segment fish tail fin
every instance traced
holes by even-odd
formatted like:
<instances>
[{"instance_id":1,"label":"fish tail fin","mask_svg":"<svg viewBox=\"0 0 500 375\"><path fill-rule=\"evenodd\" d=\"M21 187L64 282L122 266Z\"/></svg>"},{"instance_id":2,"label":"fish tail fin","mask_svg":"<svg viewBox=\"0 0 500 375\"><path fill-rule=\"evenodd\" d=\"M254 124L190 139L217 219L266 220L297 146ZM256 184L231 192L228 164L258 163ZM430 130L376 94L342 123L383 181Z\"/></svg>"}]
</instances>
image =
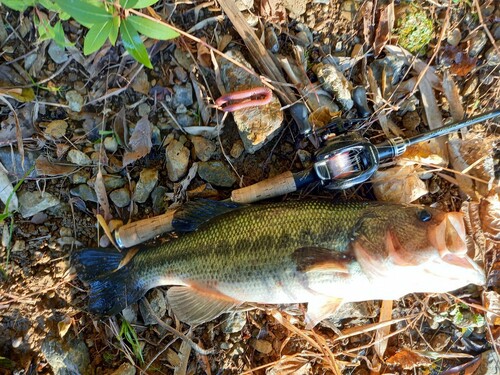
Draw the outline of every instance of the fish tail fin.
<instances>
[{"instance_id":1,"label":"fish tail fin","mask_svg":"<svg viewBox=\"0 0 500 375\"><path fill-rule=\"evenodd\" d=\"M137 277L134 277L134 264L133 259L130 259L126 252L120 252L114 249L102 248L87 248L74 253L72 257L71 262L75 269L80 280L89 283L90 288L89 295L89 311L101 315L109 316L117 314L129 305L137 301L145 294L148 289Z\"/></svg>"}]
</instances>

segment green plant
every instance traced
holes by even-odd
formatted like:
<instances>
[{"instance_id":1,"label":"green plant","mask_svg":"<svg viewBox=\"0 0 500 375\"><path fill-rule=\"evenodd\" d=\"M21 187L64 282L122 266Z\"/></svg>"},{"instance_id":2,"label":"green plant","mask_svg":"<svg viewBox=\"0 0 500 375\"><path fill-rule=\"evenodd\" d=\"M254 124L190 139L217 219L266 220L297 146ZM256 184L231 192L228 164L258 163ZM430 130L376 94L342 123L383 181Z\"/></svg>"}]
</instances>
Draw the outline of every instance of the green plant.
<instances>
[{"instance_id":1,"label":"green plant","mask_svg":"<svg viewBox=\"0 0 500 375\"><path fill-rule=\"evenodd\" d=\"M29 7L39 5L58 14L61 21L71 17L85 27L89 29L84 39L83 50L85 55L91 54L101 48L108 39L113 46L120 35L124 48L133 58L150 68L153 68L140 34L155 39L168 40L177 37L178 33L162 21L143 15L135 10L151 6L159 0L54 0L0 0L4 5L18 11L24 11ZM45 15L37 10L36 24L40 40L52 39L62 46L72 45L66 40L60 20L53 27Z\"/></svg>"},{"instance_id":2,"label":"green plant","mask_svg":"<svg viewBox=\"0 0 500 375\"><path fill-rule=\"evenodd\" d=\"M142 352L142 348L139 342L137 334L134 329L129 323L126 319L122 319L122 322L119 335L127 341L132 348L134 355L139 359L141 363L144 363L144 360Z\"/></svg>"}]
</instances>

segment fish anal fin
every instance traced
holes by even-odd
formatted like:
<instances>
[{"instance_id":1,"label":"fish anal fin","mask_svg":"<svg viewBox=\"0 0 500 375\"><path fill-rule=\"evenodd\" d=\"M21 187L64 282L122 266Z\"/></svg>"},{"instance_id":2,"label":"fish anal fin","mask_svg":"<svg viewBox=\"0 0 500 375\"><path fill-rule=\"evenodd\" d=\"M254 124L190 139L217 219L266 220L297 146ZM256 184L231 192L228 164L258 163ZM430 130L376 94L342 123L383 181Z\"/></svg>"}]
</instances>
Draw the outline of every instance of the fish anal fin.
<instances>
[{"instance_id":1,"label":"fish anal fin","mask_svg":"<svg viewBox=\"0 0 500 375\"><path fill-rule=\"evenodd\" d=\"M318 323L332 315L336 312L342 303L342 299L338 298L322 298L318 297L318 298L308 303L307 312L305 316L306 329L311 329L315 327Z\"/></svg>"},{"instance_id":2,"label":"fish anal fin","mask_svg":"<svg viewBox=\"0 0 500 375\"><path fill-rule=\"evenodd\" d=\"M340 253L333 250L319 247L305 247L297 249L293 252L292 257L297 266L297 270L305 273L315 271L324 271L344 273L349 273L348 265L353 260L348 254Z\"/></svg>"},{"instance_id":3,"label":"fish anal fin","mask_svg":"<svg viewBox=\"0 0 500 375\"><path fill-rule=\"evenodd\" d=\"M232 310L242 303L211 289L204 289L191 286L173 286L167 292L167 300L175 316L181 321L190 325L198 325L213 320L222 314Z\"/></svg>"}]
</instances>

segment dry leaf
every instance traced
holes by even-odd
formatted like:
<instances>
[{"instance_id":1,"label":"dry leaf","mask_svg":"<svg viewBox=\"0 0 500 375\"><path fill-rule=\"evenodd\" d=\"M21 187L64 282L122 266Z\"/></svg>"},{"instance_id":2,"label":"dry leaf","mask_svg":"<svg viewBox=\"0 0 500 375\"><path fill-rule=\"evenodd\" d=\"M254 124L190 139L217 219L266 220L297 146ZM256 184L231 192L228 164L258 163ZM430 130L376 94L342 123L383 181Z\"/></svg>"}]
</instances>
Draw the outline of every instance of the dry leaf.
<instances>
[{"instance_id":1,"label":"dry leaf","mask_svg":"<svg viewBox=\"0 0 500 375\"><path fill-rule=\"evenodd\" d=\"M54 176L67 175L75 171L79 166L69 164L67 163L63 164L59 164L47 159L45 156L41 155L36 159L35 164L35 168L38 176Z\"/></svg>"},{"instance_id":2,"label":"dry leaf","mask_svg":"<svg viewBox=\"0 0 500 375\"><path fill-rule=\"evenodd\" d=\"M388 342L388 338L384 338L389 334L391 330L391 326L389 325L377 329L375 337L375 343L374 348L379 358L383 359L387 346ZM383 300L381 306L380 311L379 322L389 321L392 317L393 305L393 300Z\"/></svg>"},{"instance_id":3,"label":"dry leaf","mask_svg":"<svg viewBox=\"0 0 500 375\"><path fill-rule=\"evenodd\" d=\"M375 173L372 180L375 195L378 200L399 203L410 203L416 200L422 196L428 193L425 183L420 179L415 166L406 166L398 166L381 171L380 170Z\"/></svg>"},{"instance_id":4,"label":"dry leaf","mask_svg":"<svg viewBox=\"0 0 500 375\"><path fill-rule=\"evenodd\" d=\"M359 11L355 21L356 23L360 21L359 17L362 17L363 25L363 32L364 40L365 44L370 45L373 37L373 19L372 21L373 13L373 1L364 1Z\"/></svg>"},{"instance_id":5,"label":"dry leaf","mask_svg":"<svg viewBox=\"0 0 500 375\"><path fill-rule=\"evenodd\" d=\"M380 15L375 35L374 46L374 53L377 57L389 40L392 31L394 26L395 17L394 10L394 3L392 0L387 6L380 11Z\"/></svg>"},{"instance_id":6,"label":"dry leaf","mask_svg":"<svg viewBox=\"0 0 500 375\"><path fill-rule=\"evenodd\" d=\"M18 199L16 194L14 191L13 186L9 178L7 173L0 169L0 200L6 205L10 196L9 208L8 206L8 211L13 211L18 209Z\"/></svg>"},{"instance_id":7,"label":"dry leaf","mask_svg":"<svg viewBox=\"0 0 500 375\"><path fill-rule=\"evenodd\" d=\"M464 118L465 112L462 105L462 101L460 96L458 87L449 73L445 70L443 77L443 86L444 94L449 104L450 108L450 112L452 116L454 121L460 121Z\"/></svg>"},{"instance_id":8,"label":"dry leaf","mask_svg":"<svg viewBox=\"0 0 500 375\"><path fill-rule=\"evenodd\" d=\"M297 356L282 356L284 357L274 365L270 367L266 370L266 375L306 375L310 374L312 369L312 365L310 359Z\"/></svg>"},{"instance_id":9,"label":"dry leaf","mask_svg":"<svg viewBox=\"0 0 500 375\"><path fill-rule=\"evenodd\" d=\"M103 176L100 167L95 180L94 187L99 205L104 214L105 221L109 221L112 217L110 212L110 208L108 199L105 187Z\"/></svg>"},{"instance_id":10,"label":"dry leaf","mask_svg":"<svg viewBox=\"0 0 500 375\"><path fill-rule=\"evenodd\" d=\"M287 20L287 15L286 10L283 4L282 0L261 0L260 5L260 16L264 18L268 23L275 24L280 24Z\"/></svg>"},{"instance_id":11,"label":"dry leaf","mask_svg":"<svg viewBox=\"0 0 500 375\"><path fill-rule=\"evenodd\" d=\"M143 116L137 123L131 135L128 145L131 151L126 151L123 158L123 167L124 167L147 155L150 151L152 147L152 127L149 121L147 116Z\"/></svg>"},{"instance_id":12,"label":"dry leaf","mask_svg":"<svg viewBox=\"0 0 500 375\"><path fill-rule=\"evenodd\" d=\"M122 107L120 111L116 114L114 119L113 122L113 130L118 139L119 143L122 145L127 145L128 139L128 130L126 118L126 114L125 107Z\"/></svg>"},{"instance_id":13,"label":"dry leaf","mask_svg":"<svg viewBox=\"0 0 500 375\"><path fill-rule=\"evenodd\" d=\"M204 44L200 43L196 46L198 46L197 51L197 59L199 63L202 67L208 68L212 68L210 50ZM202 37L201 40L206 43L206 38Z\"/></svg>"},{"instance_id":14,"label":"dry leaf","mask_svg":"<svg viewBox=\"0 0 500 375\"><path fill-rule=\"evenodd\" d=\"M313 126L317 128L321 128L325 126L329 123L335 118L340 116L340 112L332 112L328 107L324 106L317 109L310 114L308 120Z\"/></svg>"},{"instance_id":15,"label":"dry leaf","mask_svg":"<svg viewBox=\"0 0 500 375\"><path fill-rule=\"evenodd\" d=\"M386 363L399 366L406 370L410 370L422 366L432 366L432 361L428 358L420 354L407 349L403 349L386 360Z\"/></svg>"},{"instance_id":16,"label":"dry leaf","mask_svg":"<svg viewBox=\"0 0 500 375\"><path fill-rule=\"evenodd\" d=\"M73 320L73 319L68 316L65 316L63 320L59 321L57 324L58 327L59 335L61 338L65 336L72 324Z\"/></svg>"}]
</instances>

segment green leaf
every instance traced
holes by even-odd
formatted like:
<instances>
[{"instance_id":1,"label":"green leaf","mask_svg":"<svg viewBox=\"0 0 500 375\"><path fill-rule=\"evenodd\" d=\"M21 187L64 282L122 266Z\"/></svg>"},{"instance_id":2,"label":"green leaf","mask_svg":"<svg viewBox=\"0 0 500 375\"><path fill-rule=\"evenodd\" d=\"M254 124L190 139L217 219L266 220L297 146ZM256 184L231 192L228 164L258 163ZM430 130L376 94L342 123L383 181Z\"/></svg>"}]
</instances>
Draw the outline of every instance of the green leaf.
<instances>
[{"instance_id":1,"label":"green leaf","mask_svg":"<svg viewBox=\"0 0 500 375\"><path fill-rule=\"evenodd\" d=\"M158 2L160 0L138 0L132 7L135 9L139 9L147 7L152 5Z\"/></svg>"},{"instance_id":2,"label":"green leaf","mask_svg":"<svg viewBox=\"0 0 500 375\"><path fill-rule=\"evenodd\" d=\"M66 39L66 38L60 21L59 20L53 28L54 32L54 36L53 38L55 42L59 45L63 47L71 46L75 44L70 42Z\"/></svg>"},{"instance_id":3,"label":"green leaf","mask_svg":"<svg viewBox=\"0 0 500 375\"><path fill-rule=\"evenodd\" d=\"M55 0L55 2L62 10L70 15L78 22L85 26L88 25L103 24L112 18L112 16L101 3L98 3L81 0Z\"/></svg>"},{"instance_id":4,"label":"green leaf","mask_svg":"<svg viewBox=\"0 0 500 375\"><path fill-rule=\"evenodd\" d=\"M137 0L120 0L120 6L121 6L126 9L129 9L133 7L139 1Z\"/></svg>"},{"instance_id":5,"label":"green leaf","mask_svg":"<svg viewBox=\"0 0 500 375\"><path fill-rule=\"evenodd\" d=\"M95 24L90 28L85 37L84 44L84 54L88 55L96 51L101 48L110 34L113 26L113 19L112 19L103 24Z\"/></svg>"},{"instance_id":6,"label":"green leaf","mask_svg":"<svg viewBox=\"0 0 500 375\"><path fill-rule=\"evenodd\" d=\"M162 23L153 21L147 18L132 15L126 18L134 27L137 31L151 38L163 40L167 40L175 38L180 35L168 26Z\"/></svg>"},{"instance_id":7,"label":"green leaf","mask_svg":"<svg viewBox=\"0 0 500 375\"><path fill-rule=\"evenodd\" d=\"M116 42L118 35L120 24L121 20L120 17L113 17L112 23L112 27L109 33L109 39L112 45L114 46Z\"/></svg>"},{"instance_id":8,"label":"green leaf","mask_svg":"<svg viewBox=\"0 0 500 375\"><path fill-rule=\"evenodd\" d=\"M132 57L143 64L148 68L152 69L152 65L150 60L146 49L139 35L134 27L130 22L128 17L121 22L120 32L124 47L129 53Z\"/></svg>"},{"instance_id":9,"label":"green leaf","mask_svg":"<svg viewBox=\"0 0 500 375\"><path fill-rule=\"evenodd\" d=\"M22 12L26 10L28 7L36 5L35 4L36 0L1 0L0 3L14 10Z\"/></svg>"}]
</instances>

